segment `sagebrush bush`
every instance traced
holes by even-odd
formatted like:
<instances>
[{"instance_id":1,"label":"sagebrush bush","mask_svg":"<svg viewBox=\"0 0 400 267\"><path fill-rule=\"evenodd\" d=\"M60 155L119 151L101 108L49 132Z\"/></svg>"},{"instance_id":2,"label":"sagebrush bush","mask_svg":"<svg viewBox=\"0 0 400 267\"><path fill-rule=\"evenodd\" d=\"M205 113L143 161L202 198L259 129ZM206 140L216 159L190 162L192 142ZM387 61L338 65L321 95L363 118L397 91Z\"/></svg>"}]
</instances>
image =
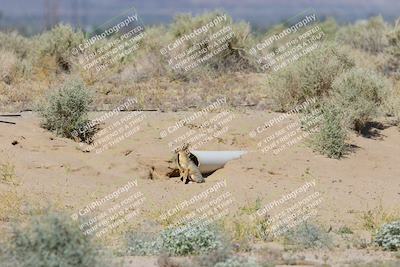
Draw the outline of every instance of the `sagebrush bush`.
<instances>
[{"instance_id":1,"label":"sagebrush bush","mask_svg":"<svg viewBox=\"0 0 400 267\"><path fill-rule=\"evenodd\" d=\"M400 250L400 221L393 221L395 222L388 223L383 225L378 231L376 236L375 241L378 245L383 247L384 249L389 250L395 251L396 250Z\"/></svg>"},{"instance_id":2,"label":"sagebrush bush","mask_svg":"<svg viewBox=\"0 0 400 267\"><path fill-rule=\"evenodd\" d=\"M3 49L7 51L11 51L17 55L21 59L30 57L35 51L33 44L32 39L25 37L21 36L18 32L12 32L8 33L0 32L0 49Z\"/></svg>"},{"instance_id":3,"label":"sagebrush bush","mask_svg":"<svg viewBox=\"0 0 400 267\"><path fill-rule=\"evenodd\" d=\"M195 255L214 250L223 246L223 238L220 232L211 227L205 227L196 226L186 231L180 232L175 229L168 229L162 232L157 236L154 235L150 237L146 234L134 232L129 234L127 237L127 253L130 255L157 255L161 253L166 253L169 255L179 256L188 255Z\"/></svg>"},{"instance_id":4,"label":"sagebrush bush","mask_svg":"<svg viewBox=\"0 0 400 267\"><path fill-rule=\"evenodd\" d=\"M321 109L321 119L318 123L318 129L316 133L311 137L311 144L314 149L320 153L329 157L338 159L345 155L348 150L348 145L346 144L347 132L343 123L343 115L340 110L336 108L333 104L325 104Z\"/></svg>"},{"instance_id":5,"label":"sagebrush bush","mask_svg":"<svg viewBox=\"0 0 400 267\"><path fill-rule=\"evenodd\" d=\"M332 241L329 235L318 226L314 224L307 222L303 222L298 226L294 229L292 229L285 234L285 240L289 245L294 245L298 248L302 249L315 248L320 248L327 247L331 246Z\"/></svg>"},{"instance_id":6,"label":"sagebrush bush","mask_svg":"<svg viewBox=\"0 0 400 267\"><path fill-rule=\"evenodd\" d=\"M82 81L78 80L73 80L65 83L58 89L48 95L45 101L39 104L39 110L40 114L43 119L42 126L47 129L54 132L59 136L75 139L80 139L81 141L90 142L95 130L91 127L87 127L89 122L88 115L89 107L92 102L92 98L90 92L85 87Z\"/></svg>"},{"instance_id":7,"label":"sagebrush bush","mask_svg":"<svg viewBox=\"0 0 400 267\"><path fill-rule=\"evenodd\" d=\"M385 52L388 56L387 62L385 66L385 71L386 73L394 76L395 78L400 79L400 25L398 25L389 33L388 34L388 40L389 44Z\"/></svg>"},{"instance_id":8,"label":"sagebrush bush","mask_svg":"<svg viewBox=\"0 0 400 267\"><path fill-rule=\"evenodd\" d=\"M161 234L162 241L162 245L165 250L172 255L183 255L198 254L207 252L218 248L222 246L223 242L221 234L215 229L208 227L195 226L188 230L180 233L175 231L174 229L170 229L165 231Z\"/></svg>"},{"instance_id":9,"label":"sagebrush bush","mask_svg":"<svg viewBox=\"0 0 400 267\"><path fill-rule=\"evenodd\" d=\"M363 50L372 53L379 53L384 51L388 44L387 35L389 28L381 16L379 16L370 18L368 21L360 21L353 25L347 26L340 29L337 34L336 42L347 44L354 48Z\"/></svg>"},{"instance_id":10,"label":"sagebrush bush","mask_svg":"<svg viewBox=\"0 0 400 267\"><path fill-rule=\"evenodd\" d=\"M15 53L7 50L0 49L0 63L1 61L0 68L0 81L2 81L6 83L7 84L11 84L16 78L18 68L18 64L19 62L17 57Z\"/></svg>"},{"instance_id":11,"label":"sagebrush bush","mask_svg":"<svg viewBox=\"0 0 400 267\"><path fill-rule=\"evenodd\" d=\"M333 102L345 116L344 119L348 127L360 132L365 127L367 123L372 121L378 114L379 108L383 100L385 95L388 91L389 86L385 78L371 71L356 68L344 73L337 78L332 85L333 89L332 96Z\"/></svg>"},{"instance_id":12,"label":"sagebrush bush","mask_svg":"<svg viewBox=\"0 0 400 267\"><path fill-rule=\"evenodd\" d=\"M354 66L354 62L344 53L333 46L334 45L324 45L320 48L294 62L284 69L272 74L268 81L268 85L277 110L282 111L288 111L296 105L304 102L313 97L323 97L329 94L334 80L340 74Z\"/></svg>"},{"instance_id":13,"label":"sagebrush bush","mask_svg":"<svg viewBox=\"0 0 400 267\"><path fill-rule=\"evenodd\" d=\"M5 256L7 262L9 266L28 267L57 267L61 266L66 267L78 266L83 267L108 266L99 249L89 237L83 234L78 225L66 216L58 214L51 213L49 214L33 218L27 225L23 226L19 224L15 226L8 243L7 252Z\"/></svg>"},{"instance_id":14,"label":"sagebrush bush","mask_svg":"<svg viewBox=\"0 0 400 267\"><path fill-rule=\"evenodd\" d=\"M158 255L163 252L162 249L162 243L158 235L148 233L136 232L130 232L126 238L127 249L126 253L129 255L139 256L152 255Z\"/></svg>"},{"instance_id":15,"label":"sagebrush bush","mask_svg":"<svg viewBox=\"0 0 400 267\"><path fill-rule=\"evenodd\" d=\"M37 37L35 44L35 46L41 56L52 56L54 57L59 68L68 72L71 70L72 64L71 58L72 56L71 52L73 48L77 48L79 44L83 43L84 39L83 33L79 31L75 32L71 26L67 25L60 24L48 31Z\"/></svg>"}]
</instances>

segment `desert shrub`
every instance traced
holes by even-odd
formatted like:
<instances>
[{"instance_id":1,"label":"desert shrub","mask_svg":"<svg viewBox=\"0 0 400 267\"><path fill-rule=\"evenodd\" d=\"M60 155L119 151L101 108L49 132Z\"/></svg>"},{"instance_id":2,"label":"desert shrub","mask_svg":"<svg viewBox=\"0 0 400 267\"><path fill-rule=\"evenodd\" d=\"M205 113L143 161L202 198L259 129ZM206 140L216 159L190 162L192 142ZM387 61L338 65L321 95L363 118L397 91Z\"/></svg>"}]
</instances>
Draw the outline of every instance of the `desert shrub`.
<instances>
[{"instance_id":1,"label":"desert shrub","mask_svg":"<svg viewBox=\"0 0 400 267\"><path fill-rule=\"evenodd\" d=\"M17 32L11 32L7 33L3 32L0 32L0 49L3 49L7 51L12 51L19 58L26 58L30 56L34 51L32 44L32 40L28 38L22 36Z\"/></svg>"},{"instance_id":2,"label":"desert shrub","mask_svg":"<svg viewBox=\"0 0 400 267\"><path fill-rule=\"evenodd\" d=\"M6 50L0 49L0 63L1 61L0 68L0 81L2 81L6 83L7 84L11 84L11 82L15 80L17 71L18 69L18 59L15 53Z\"/></svg>"},{"instance_id":3,"label":"desert shrub","mask_svg":"<svg viewBox=\"0 0 400 267\"><path fill-rule=\"evenodd\" d=\"M382 103L384 96L388 90L389 85L385 79L379 75L371 71L360 69L354 69L342 74L333 82L333 101L345 116L344 119L347 125L351 128L360 131L378 114L380 104Z\"/></svg>"},{"instance_id":4,"label":"desert shrub","mask_svg":"<svg viewBox=\"0 0 400 267\"><path fill-rule=\"evenodd\" d=\"M400 25L397 25L393 30L393 31L388 34L388 39L389 45L385 51L388 56L387 62L385 65L385 71L386 73L394 76L395 78L400 79Z\"/></svg>"},{"instance_id":5,"label":"desert shrub","mask_svg":"<svg viewBox=\"0 0 400 267\"><path fill-rule=\"evenodd\" d=\"M0 192L0 222L7 222L16 218L20 216L24 200L24 196L14 188L10 188L10 190Z\"/></svg>"},{"instance_id":6,"label":"desert shrub","mask_svg":"<svg viewBox=\"0 0 400 267\"><path fill-rule=\"evenodd\" d=\"M322 97L327 95L331 90L332 84L335 78L346 70L352 68L354 64L347 55L336 48L332 45L326 45L314 51L310 54L294 62L281 71L272 74L268 82L268 86L271 91L271 95L275 103L276 109L282 111L287 111L297 104L303 103L308 99L314 97Z\"/></svg>"},{"instance_id":7,"label":"desert shrub","mask_svg":"<svg viewBox=\"0 0 400 267\"><path fill-rule=\"evenodd\" d=\"M89 92L80 80L73 80L63 84L61 87L48 95L45 101L39 104L39 112L43 119L42 126L47 129L54 132L58 135L69 138L75 139L77 138L88 143L90 141L95 131L92 127L87 127L89 124L88 115L89 107L92 102L92 98Z\"/></svg>"},{"instance_id":8,"label":"desert shrub","mask_svg":"<svg viewBox=\"0 0 400 267\"><path fill-rule=\"evenodd\" d=\"M60 24L48 31L37 37L35 47L37 47L40 55L43 56L51 56L55 57L56 62L61 69L66 71L70 71L72 65L71 58L71 50L76 47L84 41L83 33L79 31L75 32L71 26L67 25Z\"/></svg>"},{"instance_id":9,"label":"desert shrub","mask_svg":"<svg viewBox=\"0 0 400 267\"><path fill-rule=\"evenodd\" d=\"M223 243L222 235L215 229L211 227L203 227L196 226L186 231L180 232L175 229L168 229L160 233L160 235L150 237L141 233L134 232L129 234L127 237L127 244L128 248L127 253L130 255L156 255L161 253L166 253L170 255L180 256L185 255L192 255L204 253L221 247Z\"/></svg>"},{"instance_id":10,"label":"desert shrub","mask_svg":"<svg viewBox=\"0 0 400 267\"><path fill-rule=\"evenodd\" d=\"M135 232L130 232L127 236L126 240L127 248L127 254L130 255L140 256L151 255L159 255L162 251L162 243L158 236L149 233Z\"/></svg>"},{"instance_id":11,"label":"desert shrub","mask_svg":"<svg viewBox=\"0 0 400 267\"><path fill-rule=\"evenodd\" d=\"M376 243L380 246L387 250L400 250L400 221L396 221L386 224L384 224L378 231L375 240Z\"/></svg>"},{"instance_id":12,"label":"desert shrub","mask_svg":"<svg viewBox=\"0 0 400 267\"><path fill-rule=\"evenodd\" d=\"M332 241L329 235L318 226L314 224L308 222L304 222L295 228L285 233L285 240L288 244L293 245L297 247L302 249L315 248L329 247L331 245Z\"/></svg>"},{"instance_id":13,"label":"desert shrub","mask_svg":"<svg viewBox=\"0 0 400 267\"><path fill-rule=\"evenodd\" d=\"M346 153L348 149L348 145L346 143L347 133L345 127L342 122L343 118L343 114L332 104L325 104L321 109L321 119L318 123L318 130L311 138L311 144L314 149L323 155L333 158L339 159Z\"/></svg>"},{"instance_id":14,"label":"desert shrub","mask_svg":"<svg viewBox=\"0 0 400 267\"><path fill-rule=\"evenodd\" d=\"M381 16L380 16L370 18L368 21L360 21L353 25L347 26L342 28L338 31L336 40L340 43L344 43L349 45L354 48L363 50L372 53L376 53L383 52L388 44L387 36L386 35L389 28Z\"/></svg>"},{"instance_id":15,"label":"desert shrub","mask_svg":"<svg viewBox=\"0 0 400 267\"><path fill-rule=\"evenodd\" d=\"M181 232L176 232L175 229L169 229L165 231L161 234L162 244L164 249L172 255L184 255L204 253L205 252L216 249L223 245L222 235L215 229L209 226L205 227L195 226L187 231Z\"/></svg>"},{"instance_id":16,"label":"desert shrub","mask_svg":"<svg viewBox=\"0 0 400 267\"><path fill-rule=\"evenodd\" d=\"M15 225L8 244L8 251L6 257L6 262L13 263L9 266L34 267L79 266L83 267L106 266L105 260L93 241L80 230L78 225L73 222L67 216L52 213L34 218L25 226Z\"/></svg>"}]
</instances>

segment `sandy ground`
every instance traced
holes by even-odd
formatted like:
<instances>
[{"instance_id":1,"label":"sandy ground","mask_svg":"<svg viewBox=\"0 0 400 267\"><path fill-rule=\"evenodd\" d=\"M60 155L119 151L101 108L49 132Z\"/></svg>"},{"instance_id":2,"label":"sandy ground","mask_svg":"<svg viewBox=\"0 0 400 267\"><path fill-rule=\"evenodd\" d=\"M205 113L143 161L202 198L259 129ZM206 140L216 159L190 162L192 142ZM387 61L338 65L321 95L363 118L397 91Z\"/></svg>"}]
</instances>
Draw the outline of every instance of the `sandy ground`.
<instances>
[{"instance_id":1,"label":"sandy ground","mask_svg":"<svg viewBox=\"0 0 400 267\"><path fill-rule=\"evenodd\" d=\"M175 178L167 179L149 179L150 168L164 166L173 155L167 143L201 124L202 118L196 120L163 138L159 134L183 118L191 115L191 112L176 112L172 113L147 112L136 133L112 146L98 155L95 151L85 152L78 143L68 139L58 137L40 127L40 121L36 114L28 112L22 113L22 117L9 120L16 121L16 125L0 124L0 159L15 164L16 176L16 185L0 183L0 192L13 188L24 198L24 207L35 201L65 209L72 214L93 201L113 192L130 181L137 180L139 189L146 197L139 221L149 215L160 213L224 180L235 201L229 213L233 215L239 207L251 205L259 198L264 205L289 193L307 182L315 179L315 187L309 190L320 192L323 200L317 210L316 220L335 229L343 225L361 229L361 215L368 210L380 209L389 212L399 209L400 197L400 133L396 127L389 127L383 130L376 130L377 134L371 138L352 135L350 141L355 150L342 160L330 159L315 153L301 141L275 155L269 152L263 154L257 150L257 144L262 138L251 138L248 133L278 114L264 112L248 111L234 114L233 120L227 123L228 128L227 132L201 146L198 150L246 150L251 151L241 158L228 162L225 167L208 176L204 184L185 184ZM291 122L296 121L296 117L291 117L282 124L267 129L260 136L265 138ZM130 113L124 112L107 121L103 128L114 123ZM96 118L105 113L92 113L91 117Z\"/></svg>"}]
</instances>

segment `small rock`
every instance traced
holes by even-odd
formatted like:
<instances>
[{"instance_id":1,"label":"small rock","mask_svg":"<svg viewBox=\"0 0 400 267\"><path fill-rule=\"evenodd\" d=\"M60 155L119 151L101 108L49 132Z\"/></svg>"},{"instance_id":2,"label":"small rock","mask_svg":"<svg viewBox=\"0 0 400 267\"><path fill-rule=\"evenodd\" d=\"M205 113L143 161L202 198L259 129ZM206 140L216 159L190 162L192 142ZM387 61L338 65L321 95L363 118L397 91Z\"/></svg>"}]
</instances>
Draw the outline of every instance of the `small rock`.
<instances>
[{"instance_id":1,"label":"small rock","mask_svg":"<svg viewBox=\"0 0 400 267\"><path fill-rule=\"evenodd\" d=\"M11 144L15 146L16 145L20 143L16 140L14 140Z\"/></svg>"}]
</instances>

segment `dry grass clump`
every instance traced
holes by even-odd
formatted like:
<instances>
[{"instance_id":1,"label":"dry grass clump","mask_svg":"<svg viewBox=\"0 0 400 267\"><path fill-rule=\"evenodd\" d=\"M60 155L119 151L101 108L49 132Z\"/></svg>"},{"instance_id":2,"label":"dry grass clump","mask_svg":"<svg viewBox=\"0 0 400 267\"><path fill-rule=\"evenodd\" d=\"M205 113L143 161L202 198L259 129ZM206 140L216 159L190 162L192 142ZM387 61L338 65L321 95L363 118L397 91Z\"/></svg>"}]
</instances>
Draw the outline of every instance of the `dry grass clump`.
<instances>
[{"instance_id":1,"label":"dry grass clump","mask_svg":"<svg viewBox=\"0 0 400 267\"><path fill-rule=\"evenodd\" d=\"M10 184L15 183L16 174L15 167L11 162L6 162L4 163L0 163L0 182L2 182Z\"/></svg>"},{"instance_id":2,"label":"dry grass clump","mask_svg":"<svg viewBox=\"0 0 400 267\"><path fill-rule=\"evenodd\" d=\"M0 222L7 222L20 216L21 214L21 207L23 203L23 196L14 189L10 189L8 190L2 190L0 193Z\"/></svg>"}]
</instances>

